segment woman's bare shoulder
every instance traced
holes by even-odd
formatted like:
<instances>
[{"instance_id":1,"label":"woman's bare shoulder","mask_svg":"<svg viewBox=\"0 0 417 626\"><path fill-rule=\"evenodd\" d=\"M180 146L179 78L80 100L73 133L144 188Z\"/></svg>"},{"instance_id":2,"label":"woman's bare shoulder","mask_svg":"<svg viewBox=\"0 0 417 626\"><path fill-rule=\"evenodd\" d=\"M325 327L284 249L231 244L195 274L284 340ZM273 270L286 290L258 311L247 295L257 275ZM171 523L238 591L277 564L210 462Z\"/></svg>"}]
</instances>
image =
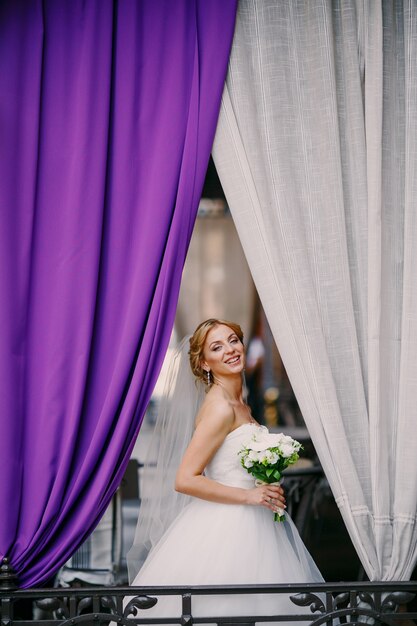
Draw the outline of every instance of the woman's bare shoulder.
<instances>
[{"instance_id":1,"label":"woman's bare shoulder","mask_svg":"<svg viewBox=\"0 0 417 626\"><path fill-rule=\"evenodd\" d=\"M233 408L228 400L219 394L213 394L209 391L204 401L196 418L196 428L200 426L209 427L212 429L216 430L220 429L229 432L233 427L235 417Z\"/></svg>"}]
</instances>

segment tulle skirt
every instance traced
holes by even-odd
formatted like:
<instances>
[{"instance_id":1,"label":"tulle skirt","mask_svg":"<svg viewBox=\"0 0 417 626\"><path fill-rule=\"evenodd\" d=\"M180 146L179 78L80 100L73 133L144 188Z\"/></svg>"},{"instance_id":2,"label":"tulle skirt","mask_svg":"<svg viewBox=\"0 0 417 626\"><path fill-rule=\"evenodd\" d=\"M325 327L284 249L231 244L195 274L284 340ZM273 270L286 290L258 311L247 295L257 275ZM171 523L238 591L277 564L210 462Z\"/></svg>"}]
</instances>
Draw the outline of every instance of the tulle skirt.
<instances>
[{"instance_id":1,"label":"tulle skirt","mask_svg":"<svg viewBox=\"0 0 417 626\"><path fill-rule=\"evenodd\" d=\"M295 526L288 516L285 522L273 522L273 512L263 507L246 505L217 504L195 498L174 522L148 557L132 585L139 586L202 585L269 584L323 582L323 578L303 543ZM287 594L247 594L241 595L192 596L192 613L194 617L256 615L298 614L309 610L294 605ZM143 611L143 617L173 617L181 614L181 597L160 596L155 607ZM125 598L126 603L132 598Z\"/></svg>"}]
</instances>

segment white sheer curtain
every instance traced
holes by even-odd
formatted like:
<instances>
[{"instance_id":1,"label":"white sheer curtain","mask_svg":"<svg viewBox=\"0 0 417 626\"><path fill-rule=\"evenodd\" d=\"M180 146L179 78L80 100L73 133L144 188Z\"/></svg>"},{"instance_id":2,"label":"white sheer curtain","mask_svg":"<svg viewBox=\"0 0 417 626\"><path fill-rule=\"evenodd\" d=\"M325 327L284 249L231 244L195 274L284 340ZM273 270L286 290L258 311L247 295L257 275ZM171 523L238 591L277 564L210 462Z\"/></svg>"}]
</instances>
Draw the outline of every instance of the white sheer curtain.
<instances>
[{"instance_id":1,"label":"white sheer curtain","mask_svg":"<svg viewBox=\"0 0 417 626\"><path fill-rule=\"evenodd\" d=\"M314 443L345 522L370 580L408 579L416 562L417 436L417 79L417 3L343 0L240 0L233 47L214 149L214 159L266 314Z\"/></svg>"}]
</instances>

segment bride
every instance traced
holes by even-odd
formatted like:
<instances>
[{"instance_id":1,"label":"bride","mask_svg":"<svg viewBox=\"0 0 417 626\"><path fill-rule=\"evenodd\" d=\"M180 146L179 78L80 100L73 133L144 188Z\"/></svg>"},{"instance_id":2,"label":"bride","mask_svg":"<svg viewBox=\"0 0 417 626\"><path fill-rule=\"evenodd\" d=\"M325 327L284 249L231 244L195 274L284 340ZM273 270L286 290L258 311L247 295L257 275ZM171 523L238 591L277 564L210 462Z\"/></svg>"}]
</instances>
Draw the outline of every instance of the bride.
<instances>
[{"instance_id":1,"label":"bride","mask_svg":"<svg viewBox=\"0 0 417 626\"><path fill-rule=\"evenodd\" d=\"M238 453L254 434L265 428L255 421L243 396L243 373L245 362L243 334L239 325L228 321L210 319L200 324L180 350L180 360L169 376L166 407L162 409L157 476L141 509L135 544L130 554L129 567L144 546L151 549L147 558L132 582L134 586L262 584L322 582L322 577L287 514L284 522L274 522L273 512L286 506L284 494L280 485L255 486L254 479L241 465ZM219 616L295 614L301 612L285 594L193 596L193 617ZM181 603L178 597L162 596L154 607L143 611L143 617L173 617L181 614ZM174 485L169 482L168 476L176 462L177 468ZM193 401L202 403L197 413L190 417L195 408ZM204 386L204 396L199 395Z\"/></svg>"}]
</instances>

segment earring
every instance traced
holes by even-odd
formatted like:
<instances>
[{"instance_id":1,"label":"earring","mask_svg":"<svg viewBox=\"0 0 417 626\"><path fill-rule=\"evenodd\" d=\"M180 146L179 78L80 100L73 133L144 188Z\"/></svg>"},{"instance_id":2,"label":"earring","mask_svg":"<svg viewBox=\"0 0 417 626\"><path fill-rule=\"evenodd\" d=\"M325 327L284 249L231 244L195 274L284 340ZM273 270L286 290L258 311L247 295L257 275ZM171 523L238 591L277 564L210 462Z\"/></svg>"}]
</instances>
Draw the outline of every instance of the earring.
<instances>
[{"instance_id":1,"label":"earring","mask_svg":"<svg viewBox=\"0 0 417 626\"><path fill-rule=\"evenodd\" d=\"M211 381L211 374L210 370L208 370L206 371L207 379L206 384L209 385L210 385Z\"/></svg>"}]
</instances>

